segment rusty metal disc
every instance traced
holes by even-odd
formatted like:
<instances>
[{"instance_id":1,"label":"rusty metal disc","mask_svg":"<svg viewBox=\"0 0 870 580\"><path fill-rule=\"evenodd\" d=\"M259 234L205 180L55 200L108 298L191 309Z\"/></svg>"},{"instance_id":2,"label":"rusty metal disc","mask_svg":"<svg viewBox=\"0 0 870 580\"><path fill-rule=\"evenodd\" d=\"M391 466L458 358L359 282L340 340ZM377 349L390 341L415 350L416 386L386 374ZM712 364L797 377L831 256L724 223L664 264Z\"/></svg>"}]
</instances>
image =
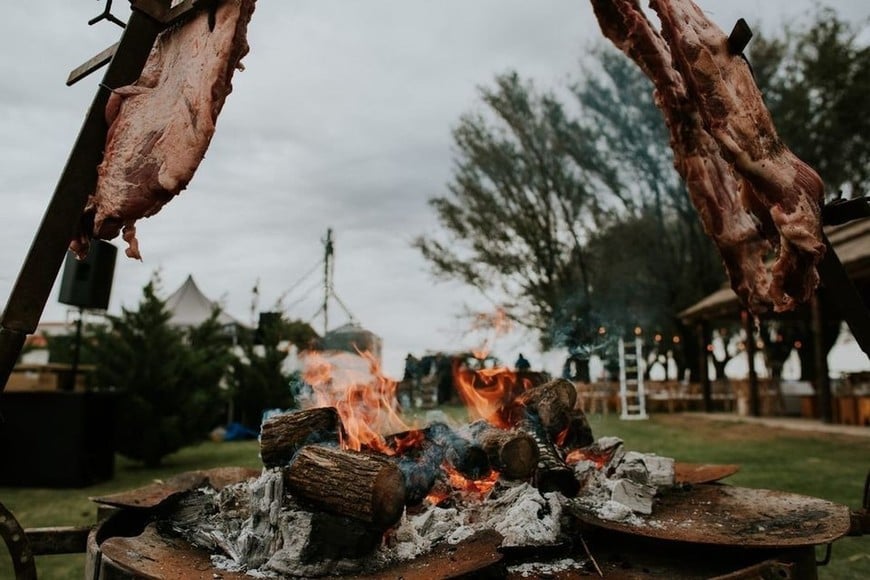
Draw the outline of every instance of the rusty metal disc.
<instances>
[{"instance_id":1,"label":"rusty metal disc","mask_svg":"<svg viewBox=\"0 0 870 580\"><path fill-rule=\"evenodd\" d=\"M845 535L849 530L850 512L848 507L817 498L784 492L713 484L693 486L687 489L674 489L656 497L651 516L637 515L631 521L621 522L605 520L588 510L575 505L572 509L573 514L586 523L612 530L658 539L707 544L773 548L819 545L829 543Z\"/></svg>"},{"instance_id":2,"label":"rusty metal disc","mask_svg":"<svg viewBox=\"0 0 870 580\"><path fill-rule=\"evenodd\" d=\"M193 547L179 538L169 538L160 534L153 524L147 526L141 534L133 537L110 537L99 545L99 564L93 567L109 573L106 577L121 577L125 574L138 578L168 580L247 580L252 578L243 572L231 572L214 567L207 552ZM391 580L397 578L408 580L430 580L434 578L474 578L476 574L488 572L501 566L502 555L496 550L503 538L496 531L488 530L477 533L455 545L444 545L412 561L396 564L378 573L352 576L369 580Z\"/></svg>"},{"instance_id":3,"label":"rusty metal disc","mask_svg":"<svg viewBox=\"0 0 870 580\"><path fill-rule=\"evenodd\" d=\"M739 471L740 466L735 464L701 464L682 462L677 461L674 465L675 477L675 482L679 484L694 484L713 483L734 474Z\"/></svg>"},{"instance_id":4,"label":"rusty metal disc","mask_svg":"<svg viewBox=\"0 0 870 580\"><path fill-rule=\"evenodd\" d=\"M94 567L102 572L99 578L126 578L125 574L135 578L170 580L213 580L218 577L224 580L246 580L251 578L243 572L232 572L218 569L214 567L207 552L195 549L185 542L178 539L167 539L158 533L154 525L148 525L140 535L133 537L112 537L99 544L99 564Z\"/></svg>"},{"instance_id":5,"label":"rusty metal disc","mask_svg":"<svg viewBox=\"0 0 870 580\"><path fill-rule=\"evenodd\" d=\"M239 467L221 467L215 469L185 472L161 482L157 482L143 487L110 495L90 498L94 502L115 507L139 509L149 509L159 505L172 496L204 486L209 486L217 490L221 490L228 485L241 482L260 475L261 470Z\"/></svg>"}]
</instances>

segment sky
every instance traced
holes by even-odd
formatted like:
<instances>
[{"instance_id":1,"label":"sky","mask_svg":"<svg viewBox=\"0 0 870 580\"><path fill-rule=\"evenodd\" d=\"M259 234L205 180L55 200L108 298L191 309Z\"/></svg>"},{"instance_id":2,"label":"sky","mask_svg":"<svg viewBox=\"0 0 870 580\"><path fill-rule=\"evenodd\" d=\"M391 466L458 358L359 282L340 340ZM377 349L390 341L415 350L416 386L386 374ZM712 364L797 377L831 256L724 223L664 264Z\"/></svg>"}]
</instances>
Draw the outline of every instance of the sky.
<instances>
[{"instance_id":1,"label":"sky","mask_svg":"<svg viewBox=\"0 0 870 580\"><path fill-rule=\"evenodd\" d=\"M143 261L129 260L119 251L109 313L136 307L147 280L159 271L165 297L192 275L203 292L244 323L251 322L252 287L259 286L259 310L271 310L281 301L289 317L309 321L321 333L324 319L316 316L322 297L320 262L327 228L334 230L334 291L359 323L382 338L384 371L399 378L406 353L475 348L488 338L494 354L509 364L523 351L536 369L555 363L537 350L537 336L521 329L499 339L469 332L470 323L459 315L465 310L492 311L496 306L458 283L435 280L412 239L439 232L439 225L426 200L446 193L452 165L451 131L462 114L480 108L479 91L501 73L514 69L541 89L561 90L578 78L578 64L591 46L605 41L585 0L365 0L260 0L248 29L249 51L217 123L215 138L189 187L157 214L136 224ZM122 29L105 21L89 27L86 22L102 10L103 3L55 0L48 2L17 2L5 7L0 24L0 157L0 299L4 306L102 75L102 70L69 88L64 85L68 72L117 40ZM816 3L809 0L708 0L699 3L726 32L740 16L754 29L771 33L812 10ZM833 0L826 3L852 22L870 19L870 4L864 0ZM68 320L69 307L59 303L57 283L44 310L42 321ZM349 321L340 304L332 302L329 311L330 329ZM129 14L128 2L115 2L112 10L125 21Z\"/></svg>"}]
</instances>

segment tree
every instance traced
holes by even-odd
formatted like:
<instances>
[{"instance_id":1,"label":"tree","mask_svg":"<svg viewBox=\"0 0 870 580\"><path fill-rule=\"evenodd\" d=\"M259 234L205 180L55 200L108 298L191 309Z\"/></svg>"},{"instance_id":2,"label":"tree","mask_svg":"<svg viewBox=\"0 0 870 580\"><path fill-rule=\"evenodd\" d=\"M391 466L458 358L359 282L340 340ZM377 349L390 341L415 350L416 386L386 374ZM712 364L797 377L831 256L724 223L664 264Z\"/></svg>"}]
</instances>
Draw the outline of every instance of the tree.
<instances>
[{"instance_id":1,"label":"tree","mask_svg":"<svg viewBox=\"0 0 870 580\"><path fill-rule=\"evenodd\" d=\"M498 76L494 88L480 89L487 114L464 114L453 134L456 147L455 165L448 195L430 200L446 235L418 238L415 243L439 277L458 279L486 293L493 290L512 299L505 306L513 319L541 332L543 345L586 346L596 341L599 325L630 329L650 313L640 311L652 303L662 303L664 311L655 313L655 319L674 327L674 313L719 286L723 277L721 265L704 233L674 168L662 117L653 104L651 83L624 57L611 49L595 50L599 71L587 70L586 79L572 90L581 111L575 119L552 93L537 93L530 81L522 82L516 73ZM639 307L626 310L625 298Z\"/></svg>"},{"instance_id":2,"label":"tree","mask_svg":"<svg viewBox=\"0 0 870 580\"><path fill-rule=\"evenodd\" d=\"M579 321L592 328L591 291L584 240L589 223L598 223L605 210L592 186L597 165L605 166L584 129L566 116L563 107L552 94L537 94L530 82L522 82L515 72L496 77L495 89L481 88L481 97L491 116L465 114L453 132L456 149L454 176L448 186L451 196L430 199L448 238L419 237L415 243L439 277L459 279L484 292L496 291L514 299L504 305L508 316L542 333L545 342L561 342L560 334L582 332Z\"/></svg>"},{"instance_id":3,"label":"tree","mask_svg":"<svg viewBox=\"0 0 870 580\"><path fill-rule=\"evenodd\" d=\"M758 83L782 139L798 156L816 169L824 180L830 194L841 192L847 197L866 195L870 187L870 53L870 46L861 43L860 36L867 31L867 22L859 27L840 19L832 9L820 9L809 24L789 26L782 37L766 37L761 35L749 46L749 56Z\"/></svg>"},{"instance_id":4,"label":"tree","mask_svg":"<svg viewBox=\"0 0 870 580\"><path fill-rule=\"evenodd\" d=\"M86 342L96 363L95 382L98 387L119 390L116 424L116 446L121 454L143 462L149 467L159 465L164 456L203 438L219 420L225 404L225 398L220 384L230 360L230 344L217 321L217 312L201 326L188 331L169 325L170 314L157 294L158 281L156 275L143 289L143 296L136 310L122 309L121 316L108 316L108 325L94 329L94 338Z\"/></svg>"}]
</instances>

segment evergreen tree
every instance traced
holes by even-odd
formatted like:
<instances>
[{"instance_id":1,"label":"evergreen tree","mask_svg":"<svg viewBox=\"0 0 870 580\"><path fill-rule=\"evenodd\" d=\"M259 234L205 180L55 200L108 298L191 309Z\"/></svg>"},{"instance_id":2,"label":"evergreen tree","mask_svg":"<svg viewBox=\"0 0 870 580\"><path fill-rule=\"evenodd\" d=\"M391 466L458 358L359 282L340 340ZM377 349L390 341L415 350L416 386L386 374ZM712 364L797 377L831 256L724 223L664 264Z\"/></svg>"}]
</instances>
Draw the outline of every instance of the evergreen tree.
<instances>
[{"instance_id":1,"label":"evergreen tree","mask_svg":"<svg viewBox=\"0 0 870 580\"><path fill-rule=\"evenodd\" d=\"M220 384L230 359L230 343L221 332L215 316L198 328L186 331L169 324L170 314L155 290L158 283L155 276L143 289L143 294L137 310L122 309L121 316L108 316L108 325L95 331L93 340L88 341L96 363L95 382L99 388L117 389L119 393L116 420L116 444L118 452L130 458L143 461L148 467L159 465L164 457L186 445L202 440L220 419L226 401Z\"/></svg>"},{"instance_id":2,"label":"evergreen tree","mask_svg":"<svg viewBox=\"0 0 870 580\"><path fill-rule=\"evenodd\" d=\"M255 331L243 331L240 335L238 344L242 355L232 363L231 381L233 392L234 419L252 430L259 430L263 412L268 409L289 409L296 404L291 386L295 379L292 372L285 370L285 360L288 355L288 345L295 345L300 351L308 348L319 335L307 324L300 321L287 321L282 314L276 312L270 317L262 317L260 327Z\"/></svg>"}]
</instances>

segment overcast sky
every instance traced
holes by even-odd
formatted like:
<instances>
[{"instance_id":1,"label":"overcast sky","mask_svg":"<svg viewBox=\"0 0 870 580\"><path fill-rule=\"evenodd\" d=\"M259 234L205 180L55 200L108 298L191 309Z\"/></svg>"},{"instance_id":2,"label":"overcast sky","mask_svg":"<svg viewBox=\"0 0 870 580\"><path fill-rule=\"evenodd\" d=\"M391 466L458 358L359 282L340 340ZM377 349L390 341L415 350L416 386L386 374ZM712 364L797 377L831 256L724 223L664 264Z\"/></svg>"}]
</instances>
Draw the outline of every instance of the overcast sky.
<instances>
[{"instance_id":1,"label":"overcast sky","mask_svg":"<svg viewBox=\"0 0 870 580\"><path fill-rule=\"evenodd\" d=\"M557 89L576 77L577 64L588 47L603 40L585 0L366 0L260 0L249 28L250 54L243 60L246 70L236 74L211 147L188 189L152 218L137 223L143 262L126 259L120 251L109 312L136 305L151 274L160 269L165 296L192 274L206 296L222 301L231 315L248 322L253 285L260 280L260 310L267 310L321 260L326 229L334 228L336 292L359 322L383 338L386 373L399 376L405 353L476 346L482 337L466 335L468 323L456 319L465 304L481 310L493 307L460 285L434 281L420 254L409 245L415 236L438 231L426 199L444 194L451 167L451 131L461 114L478 106L478 86L490 84L495 75L513 68L542 88ZM121 29L105 22L89 27L86 22L102 9L96 1L9 2L0 21L0 192L4 208L0 217L0 299L4 304L77 134L102 71L69 88L63 85L69 71L118 39ZM811 0L710 0L700 3L722 28L727 30L742 16L755 28L770 32L813 9ZM313 319L322 298L318 271L285 296L289 316L309 321L322 332L322 319ZM510 363L521 350L538 366L534 335L519 332L494 344L495 354ZM870 18L870 1L838 0L827 3L853 21ZM43 321L65 320L68 308L57 302L57 284L44 311ZM348 320L337 304L330 305L330 328ZM117 15L128 18L128 3L115 2Z\"/></svg>"}]
</instances>

